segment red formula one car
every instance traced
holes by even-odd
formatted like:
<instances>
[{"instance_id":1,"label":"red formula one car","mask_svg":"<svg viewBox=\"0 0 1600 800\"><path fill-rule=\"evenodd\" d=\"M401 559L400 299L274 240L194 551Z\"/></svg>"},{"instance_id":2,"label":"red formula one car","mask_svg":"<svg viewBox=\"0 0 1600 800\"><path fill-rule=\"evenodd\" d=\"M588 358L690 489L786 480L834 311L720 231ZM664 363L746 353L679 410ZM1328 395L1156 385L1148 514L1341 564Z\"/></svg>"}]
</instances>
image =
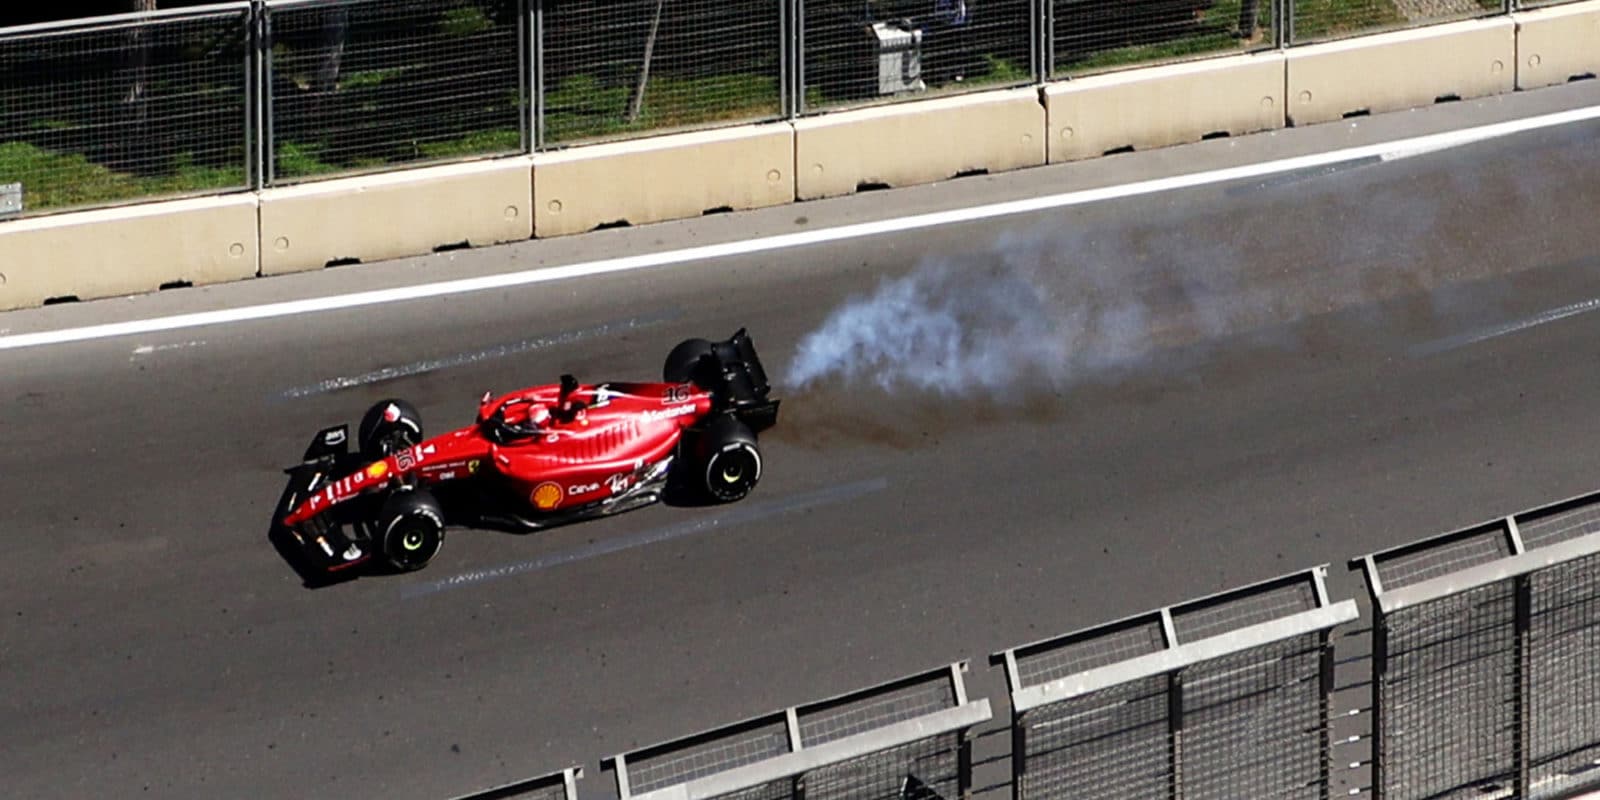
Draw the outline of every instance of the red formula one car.
<instances>
[{"instance_id":1,"label":"red formula one car","mask_svg":"<svg viewBox=\"0 0 1600 800\"><path fill-rule=\"evenodd\" d=\"M658 502L671 485L716 503L742 500L759 482L763 465L756 435L776 423L778 407L750 337L742 329L726 341L686 340L668 353L661 382L582 384L568 374L557 384L537 386L498 396L484 394L474 424L427 438L418 411L401 399L385 399L371 407L359 424L353 454L347 424L318 432L292 476L281 524L317 569L340 572L375 559L403 572L424 568L440 549L448 523L531 531L631 510Z\"/></svg>"}]
</instances>

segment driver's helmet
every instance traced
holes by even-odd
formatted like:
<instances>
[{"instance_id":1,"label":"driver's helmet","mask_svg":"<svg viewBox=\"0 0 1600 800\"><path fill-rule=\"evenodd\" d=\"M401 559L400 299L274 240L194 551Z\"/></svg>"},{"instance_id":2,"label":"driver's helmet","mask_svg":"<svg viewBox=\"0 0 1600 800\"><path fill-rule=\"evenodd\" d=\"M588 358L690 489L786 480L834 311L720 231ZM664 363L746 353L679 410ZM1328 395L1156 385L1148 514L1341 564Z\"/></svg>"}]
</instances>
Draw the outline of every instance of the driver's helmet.
<instances>
[{"instance_id":1,"label":"driver's helmet","mask_svg":"<svg viewBox=\"0 0 1600 800\"><path fill-rule=\"evenodd\" d=\"M527 410L526 425L535 430L542 430L548 426L551 418L551 411L545 403L532 403Z\"/></svg>"}]
</instances>

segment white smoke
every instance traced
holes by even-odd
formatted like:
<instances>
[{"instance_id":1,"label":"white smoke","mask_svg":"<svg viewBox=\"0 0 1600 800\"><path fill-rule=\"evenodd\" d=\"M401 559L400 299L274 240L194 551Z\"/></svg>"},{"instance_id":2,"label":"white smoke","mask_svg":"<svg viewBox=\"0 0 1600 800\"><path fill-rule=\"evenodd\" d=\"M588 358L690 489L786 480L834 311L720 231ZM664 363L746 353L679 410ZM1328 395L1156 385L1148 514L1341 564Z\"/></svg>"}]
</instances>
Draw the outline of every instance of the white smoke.
<instances>
[{"instance_id":1,"label":"white smoke","mask_svg":"<svg viewBox=\"0 0 1600 800\"><path fill-rule=\"evenodd\" d=\"M992 264L949 258L926 261L906 276L885 280L872 293L850 298L800 342L786 380L797 391L825 383L857 385L870 383L886 391L912 389L946 395L986 394L1003 399L1016 388L1061 388L1074 378L1134 360L1148 348L1150 314L1144 303L1128 292L1114 293L1114 276L1087 269L1068 282L1071 298L1058 298L1047 289L1039 270L1050 267L1055 242L1038 239L1002 241Z\"/></svg>"}]
</instances>

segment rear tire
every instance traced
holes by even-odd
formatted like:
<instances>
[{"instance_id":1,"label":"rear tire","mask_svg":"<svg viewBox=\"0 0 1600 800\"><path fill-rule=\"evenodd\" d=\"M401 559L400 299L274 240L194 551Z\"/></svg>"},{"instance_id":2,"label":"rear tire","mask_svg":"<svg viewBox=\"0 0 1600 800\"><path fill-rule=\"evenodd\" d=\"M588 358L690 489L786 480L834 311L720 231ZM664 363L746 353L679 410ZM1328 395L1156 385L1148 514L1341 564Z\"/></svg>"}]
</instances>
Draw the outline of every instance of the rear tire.
<instances>
[{"instance_id":1,"label":"rear tire","mask_svg":"<svg viewBox=\"0 0 1600 800\"><path fill-rule=\"evenodd\" d=\"M707 363L706 359L713 354L713 343L708 340L696 338L682 341L669 352L663 367L663 380L671 383L700 382L698 378Z\"/></svg>"},{"instance_id":2,"label":"rear tire","mask_svg":"<svg viewBox=\"0 0 1600 800\"><path fill-rule=\"evenodd\" d=\"M374 461L421 442L424 437L421 416L412 405L398 398L389 398L374 404L363 417L358 428L358 445L364 457Z\"/></svg>"},{"instance_id":3,"label":"rear tire","mask_svg":"<svg viewBox=\"0 0 1600 800\"><path fill-rule=\"evenodd\" d=\"M386 560L394 568L404 573L424 568L441 549L444 536L444 519L439 503L431 494L423 490L413 490L393 494L386 500L380 517L381 547Z\"/></svg>"},{"instance_id":4,"label":"rear tire","mask_svg":"<svg viewBox=\"0 0 1600 800\"><path fill-rule=\"evenodd\" d=\"M720 416L712 423L699 441L699 468L701 488L710 499L723 504L743 500L758 484L762 471L762 460L755 435L734 416Z\"/></svg>"}]
</instances>

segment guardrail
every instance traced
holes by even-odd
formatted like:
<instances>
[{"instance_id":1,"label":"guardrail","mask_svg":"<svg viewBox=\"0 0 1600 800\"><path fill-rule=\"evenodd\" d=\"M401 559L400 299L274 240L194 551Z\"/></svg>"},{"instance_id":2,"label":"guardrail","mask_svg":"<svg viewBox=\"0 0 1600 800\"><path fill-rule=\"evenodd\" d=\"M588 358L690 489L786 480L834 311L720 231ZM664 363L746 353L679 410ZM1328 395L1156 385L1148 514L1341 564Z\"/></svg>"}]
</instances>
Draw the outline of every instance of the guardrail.
<instances>
[{"instance_id":1,"label":"guardrail","mask_svg":"<svg viewBox=\"0 0 1600 800\"><path fill-rule=\"evenodd\" d=\"M1364 556L1348 562L1365 580L1371 607L1330 597L1325 565L993 653L989 662L1006 676L1010 714L1001 729L981 730L993 717L988 699L968 697L962 662L607 758L600 765L613 774L619 800L818 800L948 800L986 796L1008 789L1015 800L1172 800L1176 798L1307 798L1370 795L1381 800L1547 799L1593 797L1600 785L1600 491ZM576 767L560 773L458 799L575 800ZM1000 734L1009 751L985 759L1009 768L1009 781L975 790L973 742ZM1362 676L1347 687L1370 685L1370 707L1339 708L1336 665L1359 666ZM1371 744L1368 759L1335 758L1336 747ZM1343 782L1368 766L1371 784L1334 791ZM1365 619L1372 626L1335 635Z\"/></svg>"},{"instance_id":2,"label":"guardrail","mask_svg":"<svg viewBox=\"0 0 1600 800\"><path fill-rule=\"evenodd\" d=\"M1323 567L1003 652L991 658L1005 667L1012 706L1013 797L1019 800L1062 798L1252 797L1257 798L1328 798L1330 750L1330 699L1333 689L1332 629L1358 618L1354 601L1330 602Z\"/></svg>"},{"instance_id":3,"label":"guardrail","mask_svg":"<svg viewBox=\"0 0 1600 800\"><path fill-rule=\"evenodd\" d=\"M1373 768L1376 797L1388 800L1459 797L1560 797L1579 790L1600 788L1600 492L1449 533L1351 561L1364 574L1374 610L1372 704L1376 730Z\"/></svg>"},{"instance_id":4,"label":"guardrail","mask_svg":"<svg viewBox=\"0 0 1600 800\"><path fill-rule=\"evenodd\" d=\"M0 218L165 198L254 190L311 180L495 156L539 153L579 144L765 121L794 120L848 108L1009 87L1033 86L1096 74L1263 51L1555 5L1547 0L891 0L718 0L467 0L443 5L384 0L243 0L208 6L0 29L0 188L0 197L21 194L21 208L0 199Z\"/></svg>"},{"instance_id":5,"label":"guardrail","mask_svg":"<svg viewBox=\"0 0 1600 800\"><path fill-rule=\"evenodd\" d=\"M716 798L764 798L961 797L970 789L971 761L967 731L992 717L987 699L968 700L962 676L967 664L958 664L803 706L795 707L714 731L612 757L602 765L613 772L620 800L712 800Z\"/></svg>"}]
</instances>

